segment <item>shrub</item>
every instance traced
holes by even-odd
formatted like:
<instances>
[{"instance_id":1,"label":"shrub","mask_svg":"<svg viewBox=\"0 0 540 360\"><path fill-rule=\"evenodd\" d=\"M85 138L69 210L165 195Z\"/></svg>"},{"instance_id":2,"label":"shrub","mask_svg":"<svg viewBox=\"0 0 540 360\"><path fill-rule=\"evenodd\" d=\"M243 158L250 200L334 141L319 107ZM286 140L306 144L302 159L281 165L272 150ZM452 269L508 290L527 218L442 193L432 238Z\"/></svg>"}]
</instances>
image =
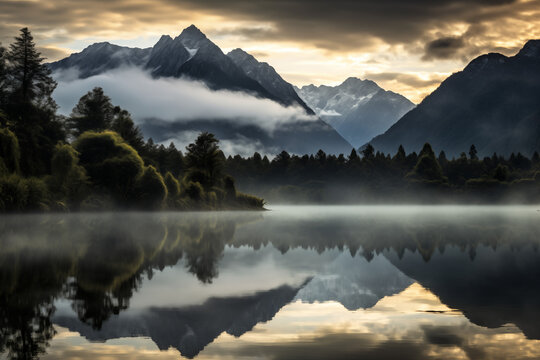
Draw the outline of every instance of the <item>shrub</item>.
<instances>
[{"instance_id":1,"label":"shrub","mask_svg":"<svg viewBox=\"0 0 540 360\"><path fill-rule=\"evenodd\" d=\"M203 200L204 198L204 190L200 183L191 181L189 182L188 182L185 188L185 192L188 198L194 201L199 202Z\"/></svg>"},{"instance_id":2,"label":"shrub","mask_svg":"<svg viewBox=\"0 0 540 360\"><path fill-rule=\"evenodd\" d=\"M242 208L263 209L264 207L264 200L255 196L251 195L245 194L238 192L236 196L236 202L238 206Z\"/></svg>"},{"instance_id":3,"label":"shrub","mask_svg":"<svg viewBox=\"0 0 540 360\"><path fill-rule=\"evenodd\" d=\"M78 164L79 160L77 151L72 146L65 144L57 144L51 163L52 175L50 179L50 188L61 198L65 200L69 203L78 206L86 196L88 181L85 169Z\"/></svg>"},{"instance_id":4,"label":"shrub","mask_svg":"<svg viewBox=\"0 0 540 360\"><path fill-rule=\"evenodd\" d=\"M20 154L19 143L17 138L13 132L6 128L0 130L0 161L2 164L0 168L4 168L4 174L7 170L8 173L18 173L20 170L19 164L20 160Z\"/></svg>"},{"instance_id":5,"label":"shrub","mask_svg":"<svg viewBox=\"0 0 540 360\"><path fill-rule=\"evenodd\" d=\"M177 206L177 202L179 198L180 194L180 185L177 179L169 172L167 172L165 176L164 180L167 190L167 202L169 207L172 208L176 208Z\"/></svg>"},{"instance_id":6,"label":"shrub","mask_svg":"<svg viewBox=\"0 0 540 360\"><path fill-rule=\"evenodd\" d=\"M143 174L136 183L137 203L137 207L145 209L153 209L160 208L167 196L167 188L162 177L153 166L149 166L144 169Z\"/></svg>"},{"instance_id":7,"label":"shrub","mask_svg":"<svg viewBox=\"0 0 540 360\"><path fill-rule=\"evenodd\" d=\"M120 202L124 203L134 196L133 192L135 184L143 174L144 168L143 160L133 148L124 142L122 138L117 134L110 131L100 133L92 132L87 132L81 135L74 144L74 148L80 153L79 157L81 165L85 168L93 184L106 190Z\"/></svg>"},{"instance_id":8,"label":"shrub","mask_svg":"<svg viewBox=\"0 0 540 360\"><path fill-rule=\"evenodd\" d=\"M12 174L0 178L0 211L9 212L31 211L46 210L50 201L50 196L46 186L42 179L30 178L26 179L16 174Z\"/></svg>"}]
</instances>

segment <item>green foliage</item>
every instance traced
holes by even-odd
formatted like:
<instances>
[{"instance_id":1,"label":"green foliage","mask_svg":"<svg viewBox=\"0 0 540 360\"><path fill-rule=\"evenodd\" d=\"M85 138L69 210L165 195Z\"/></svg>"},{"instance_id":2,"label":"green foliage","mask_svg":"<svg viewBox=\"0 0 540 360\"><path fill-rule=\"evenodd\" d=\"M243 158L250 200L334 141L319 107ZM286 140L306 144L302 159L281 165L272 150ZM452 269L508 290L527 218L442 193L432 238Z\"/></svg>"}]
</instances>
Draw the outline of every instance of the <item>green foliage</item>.
<instances>
[{"instance_id":1,"label":"green foliage","mask_svg":"<svg viewBox=\"0 0 540 360\"><path fill-rule=\"evenodd\" d=\"M136 190L135 191L137 195L137 202L136 207L144 209L158 209L162 207L164 202L167 197L167 188L162 177L153 166L146 166L142 175L138 180L135 186Z\"/></svg>"},{"instance_id":2,"label":"green foliage","mask_svg":"<svg viewBox=\"0 0 540 360\"><path fill-rule=\"evenodd\" d=\"M113 110L114 118L110 127L111 130L117 132L126 142L140 153L144 150L144 140L140 130L134 123L129 112L120 108L121 107L116 106Z\"/></svg>"},{"instance_id":3,"label":"green foliage","mask_svg":"<svg viewBox=\"0 0 540 360\"><path fill-rule=\"evenodd\" d=\"M204 190L200 183L191 181L190 181L186 184L185 189L185 193L189 199L196 202L200 202L204 200L205 199L205 195Z\"/></svg>"},{"instance_id":4,"label":"green foliage","mask_svg":"<svg viewBox=\"0 0 540 360\"><path fill-rule=\"evenodd\" d=\"M0 177L0 211L5 212L38 211L47 209L50 201L50 195L45 184L42 180L35 178L24 178L17 174L12 174L6 176Z\"/></svg>"},{"instance_id":5,"label":"green foliage","mask_svg":"<svg viewBox=\"0 0 540 360\"><path fill-rule=\"evenodd\" d=\"M421 151L420 156L416 165L414 168L407 176L409 178L422 181L437 182L444 182L445 178L442 172L442 169L430 145L426 143Z\"/></svg>"},{"instance_id":6,"label":"green foliage","mask_svg":"<svg viewBox=\"0 0 540 360\"><path fill-rule=\"evenodd\" d=\"M119 135L110 131L100 133L92 132L87 132L81 135L74 144L74 148L79 152L81 165L85 168L93 184L103 189L116 198L120 202L127 202L133 195L134 186L138 179L143 174L144 166L143 161L134 149L123 141Z\"/></svg>"},{"instance_id":7,"label":"green foliage","mask_svg":"<svg viewBox=\"0 0 540 360\"><path fill-rule=\"evenodd\" d=\"M40 108L44 108L55 111L57 106L51 96L56 86L56 82L52 79L50 69L43 63L44 59L36 49L33 37L27 27L20 30L20 34L10 46L10 48L6 55L7 60L6 81L10 90L9 100L20 112L23 122L27 115L28 104L33 104Z\"/></svg>"},{"instance_id":8,"label":"green foliage","mask_svg":"<svg viewBox=\"0 0 540 360\"><path fill-rule=\"evenodd\" d=\"M499 164L495 170L493 178L501 182L508 181L509 177L509 170L507 166L505 165Z\"/></svg>"},{"instance_id":9,"label":"green foliage","mask_svg":"<svg viewBox=\"0 0 540 360\"><path fill-rule=\"evenodd\" d=\"M214 135L207 132L203 132L198 137L195 142L186 147L187 152L185 158L189 171L188 179L191 181L198 181L205 189L209 189L218 183L222 177L223 164L224 158L218 146L219 141L214 136Z\"/></svg>"},{"instance_id":10,"label":"green foliage","mask_svg":"<svg viewBox=\"0 0 540 360\"><path fill-rule=\"evenodd\" d=\"M14 133L5 127L4 129L0 129L0 166L5 168L6 171L10 173L19 173L20 171L19 160L20 162L20 152L18 140Z\"/></svg>"},{"instance_id":11,"label":"green foliage","mask_svg":"<svg viewBox=\"0 0 540 360\"><path fill-rule=\"evenodd\" d=\"M226 176L224 179L224 183L225 199L227 202L231 202L235 200L236 198L237 192L234 179L230 176Z\"/></svg>"},{"instance_id":12,"label":"green foliage","mask_svg":"<svg viewBox=\"0 0 540 360\"><path fill-rule=\"evenodd\" d=\"M37 51L32 36L26 27L24 28L5 54L0 55L0 68L5 66L4 70L0 69L0 92L1 123L15 133L19 143L20 151L20 169L22 174L28 176L41 176L47 174L50 170L50 163L54 147L57 142L65 139L65 133L55 113L57 107L52 97L52 93L57 83L52 79L50 69L43 63L43 59Z\"/></svg>"},{"instance_id":13,"label":"green foliage","mask_svg":"<svg viewBox=\"0 0 540 360\"><path fill-rule=\"evenodd\" d=\"M181 189L180 188L180 184L178 180L169 172L167 172L164 178L164 182L166 186L167 190L167 201L169 208L173 209L177 207Z\"/></svg>"},{"instance_id":14,"label":"green foliage","mask_svg":"<svg viewBox=\"0 0 540 360\"><path fill-rule=\"evenodd\" d=\"M85 169L79 163L78 153L71 145L65 144L58 144L55 149L51 164L52 174L50 178L50 188L63 200L76 207L83 201L88 191L88 180Z\"/></svg>"},{"instance_id":15,"label":"green foliage","mask_svg":"<svg viewBox=\"0 0 540 360\"><path fill-rule=\"evenodd\" d=\"M241 193L237 193L236 198L236 203L239 208L246 209L246 208L251 209L263 209L264 207L264 200L255 196Z\"/></svg>"},{"instance_id":16,"label":"green foliage","mask_svg":"<svg viewBox=\"0 0 540 360\"><path fill-rule=\"evenodd\" d=\"M80 98L79 101L73 109L68 124L69 128L76 137L87 131L101 131L109 129L112 125L115 113L114 108L109 97L105 95L101 87L96 87Z\"/></svg>"}]
</instances>

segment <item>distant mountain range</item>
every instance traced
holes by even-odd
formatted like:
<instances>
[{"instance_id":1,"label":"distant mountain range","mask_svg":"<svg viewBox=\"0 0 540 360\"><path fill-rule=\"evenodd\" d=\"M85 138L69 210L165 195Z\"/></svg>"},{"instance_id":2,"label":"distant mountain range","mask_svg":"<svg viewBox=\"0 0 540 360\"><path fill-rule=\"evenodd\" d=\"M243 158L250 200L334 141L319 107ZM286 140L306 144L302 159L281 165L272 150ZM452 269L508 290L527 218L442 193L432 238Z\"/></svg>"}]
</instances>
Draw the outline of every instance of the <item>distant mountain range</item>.
<instances>
[{"instance_id":1,"label":"distant mountain range","mask_svg":"<svg viewBox=\"0 0 540 360\"><path fill-rule=\"evenodd\" d=\"M363 145L375 136L381 134L415 106L412 102L403 96L390 91L386 91L370 80L362 80L352 77L346 80L341 84L335 87L323 85L319 86L311 85L296 89L301 98L326 122L336 129L341 135L355 147L359 147Z\"/></svg>"},{"instance_id":2,"label":"distant mountain range","mask_svg":"<svg viewBox=\"0 0 540 360\"><path fill-rule=\"evenodd\" d=\"M93 44L82 51L49 65L53 72L68 71L78 74L78 78L86 78L124 67L135 67L150 73L157 78L165 77L180 78L202 81L212 90L227 90L246 93L257 97L274 101L284 106L295 106L302 109L307 117L315 114L296 93L292 85L284 80L269 64L259 62L251 55L238 48L226 55L198 29L192 25L175 38L165 35L151 48L143 49L123 47L106 43ZM263 125L239 123L233 119L218 119L212 118L194 119L188 122L160 122L158 109L153 119L144 119L141 125L144 133L159 142L176 138L183 132L213 131L219 139L233 143L238 142L249 142L255 144L270 153L277 153L283 150L295 153L314 153L321 149L329 153L349 153L352 146L330 126L320 119L315 118L310 121L289 121L273 133L268 133Z\"/></svg>"},{"instance_id":3,"label":"distant mountain range","mask_svg":"<svg viewBox=\"0 0 540 360\"><path fill-rule=\"evenodd\" d=\"M529 156L535 151L540 150L540 40L530 40L517 55L510 57L495 53L480 56L472 61L464 70L450 76L431 94L427 97L415 108L406 114L386 132L370 141L375 149L388 153L395 153L401 143L407 152L419 151L425 142L429 142L436 151L444 150L448 156L457 156L462 152L467 152L471 145L475 145L480 156L487 156L494 153L508 155L512 152L520 152Z\"/></svg>"}]
</instances>

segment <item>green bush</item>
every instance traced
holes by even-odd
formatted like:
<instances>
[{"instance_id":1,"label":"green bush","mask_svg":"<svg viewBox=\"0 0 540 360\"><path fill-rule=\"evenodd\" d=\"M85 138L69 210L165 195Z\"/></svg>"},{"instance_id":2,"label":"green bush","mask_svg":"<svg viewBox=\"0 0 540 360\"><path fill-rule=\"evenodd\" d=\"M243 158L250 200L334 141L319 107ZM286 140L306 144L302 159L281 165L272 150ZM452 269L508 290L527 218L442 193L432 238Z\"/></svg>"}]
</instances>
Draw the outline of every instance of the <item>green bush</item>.
<instances>
[{"instance_id":1,"label":"green bush","mask_svg":"<svg viewBox=\"0 0 540 360\"><path fill-rule=\"evenodd\" d=\"M237 205L241 208L260 209L264 209L264 200L255 196L251 195L245 194L238 192L236 196L236 201Z\"/></svg>"},{"instance_id":2,"label":"green bush","mask_svg":"<svg viewBox=\"0 0 540 360\"><path fill-rule=\"evenodd\" d=\"M203 201L205 196L203 186L202 188L201 183L189 181L185 187L185 193L189 199L190 199L197 202Z\"/></svg>"},{"instance_id":3,"label":"green bush","mask_svg":"<svg viewBox=\"0 0 540 360\"><path fill-rule=\"evenodd\" d=\"M24 178L16 174L0 177L0 211L7 212L38 211L47 210L50 199L50 195L43 180L35 178Z\"/></svg>"},{"instance_id":4,"label":"green bush","mask_svg":"<svg viewBox=\"0 0 540 360\"><path fill-rule=\"evenodd\" d=\"M55 147L55 151L51 162L52 176L50 177L49 186L52 191L56 193L57 197L76 207L82 202L87 194L88 179L84 168L77 163L79 163L78 152L72 146L65 144L59 144Z\"/></svg>"},{"instance_id":5,"label":"green bush","mask_svg":"<svg viewBox=\"0 0 540 360\"><path fill-rule=\"evenodd\" d=\"M156 209L161 208L167 196L167 188L162 177L153 166L149 166L144 169L143 175L138 180L136 184L137 203L136 206L143 209Z\"/></svg>"},{"instance_id":6,"label":"green bush","mask_svg":"<svg viewBox=\"0 0 540 360\"><path fill-rule=\"evenodd\" d=\"M143 161L136 151L132 147L125 143L119 135L110 131L100 133L92 132L87 132L81 135L74 144L74 148L80 153L79 157L81 165L85 168L93 184L107 191L116 198L118 202L124 204L134 197L134 187L139 178L143 175L144 167Z\"/></svg>"},{"instance_id":7,"label":"green bush","mask_svg":"<svg viewBox=\"0 0 540 360\"><path fill-rule=\"evenodd\" d=\"M2 163L0 166L0 175L2 172L2 168L4 173L7 171L9 173L18 173L20 170L19 164L20 160L20 152L19 143L16 135L7 128L2 128L4 129L0 129L0 163Z\"/></svg>"},{"instance_id":8,"label":"green bush","mask_svg":"<svg viewBox=\"0 0 540 360\"><path fill-rule=\"evenodd\" d=\"M167 172L164 178L164 180L167 190L167 203L170 208L177 208L177 202L180 196L180 185L177 179L169 172Z\"/></svg>"}]
</instances>

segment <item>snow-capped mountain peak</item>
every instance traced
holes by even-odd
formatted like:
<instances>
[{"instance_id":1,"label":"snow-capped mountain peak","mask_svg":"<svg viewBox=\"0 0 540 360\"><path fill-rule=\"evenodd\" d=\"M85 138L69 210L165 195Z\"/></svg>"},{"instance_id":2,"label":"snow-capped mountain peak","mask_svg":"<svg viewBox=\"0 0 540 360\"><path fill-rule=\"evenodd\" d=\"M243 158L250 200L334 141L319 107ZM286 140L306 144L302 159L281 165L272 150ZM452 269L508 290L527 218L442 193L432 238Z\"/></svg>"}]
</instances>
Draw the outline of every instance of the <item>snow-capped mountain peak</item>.
<instances>
[{"instance_id":1,"label":"snow-capped mountain peak","mask_svg":"<svg viewBox=\"0 0 540 360\"><path fill-rule=\"evenodd\" d=\"M354 77L349 77L341 84L335 87L323 85L319 86L309 85L296 89L301 98L320 116L333 127L355 147L360 147L376 135L386 130L403 115L414 107L413 103L401 95L382 89L374 82L370 80L364 80Z\"/></svg>"}]
</instances>

